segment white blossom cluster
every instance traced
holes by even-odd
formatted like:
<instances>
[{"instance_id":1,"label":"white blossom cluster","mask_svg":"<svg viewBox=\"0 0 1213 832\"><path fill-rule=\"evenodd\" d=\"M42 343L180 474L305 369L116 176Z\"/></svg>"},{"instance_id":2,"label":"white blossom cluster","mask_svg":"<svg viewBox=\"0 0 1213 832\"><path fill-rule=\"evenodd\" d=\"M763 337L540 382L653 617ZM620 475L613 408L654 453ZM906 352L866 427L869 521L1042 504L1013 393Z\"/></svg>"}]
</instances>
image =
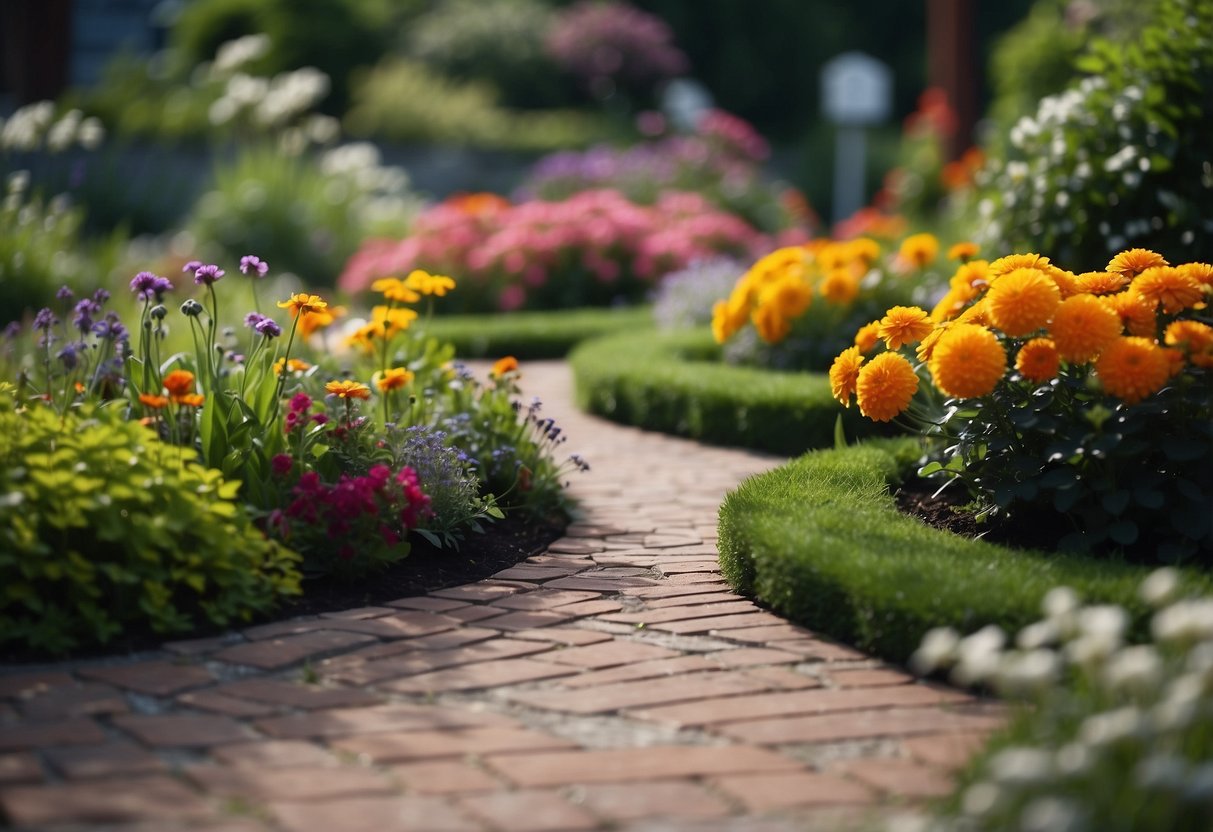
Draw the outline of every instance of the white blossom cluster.
<instances>
[{"instance_id":1,"label":"white blossom cluster","mask_svg":"<svg viewBox=\"0 0 1213 832\"><path fill-rule=\"evenodd\" d=\"M1213 827L1213 597L1181 598L1180 574L1169 567L1154 572L1140 585L1141 598L1154 609L1148 642L1127 644L1130 615L1116 605L1082 605L1073 590L1055 587L1043 600L1044 618L1020 631L1012 647L1001 629L991 626L963 638L949 627L930 631L910 662L922 674L950 668L953 681L963 685L985 684L1006 697L1027 699L1033 706L1024 716L1028 731L1013 734L1019 744L1003 747L981 764L978 777L961 795L959 814L920 821L921 832L1002 829L1026 832L1131 830L1205 830Z\"/></svg>"},{"instance_id":2,"label":"white blossom cluster","mask_svg":"<svg viewBox=\"0 0 1213 832\"><path fill-rule=\"evenodd\" d=\"M94 117L85 117L80 110L74 109L57 116L55 105L52 101L40 101L19 108L7 119L0 118L0 151L30 152L44 149L53 153L65 151L76 145L92 151L104 141L105 131L100 121Z\"/></svg>"},{"instance_id":3,"label":"white blossom cluster","mask_svg":"<svg viewBox=\"0 0 1213 832\"><path fill-rule=\"evenodd\" d=\"M400 218L415 213L418 199L409 192L410 180L406 171L398 166L383 165L380 152L374 144L367 142L351 142L330 149L322 153L319 159L319 169L330 181L330 199L334 202L350 200L352 210L359 214L361 226L371 228L385 224L398 223Z\"/></svg>"}]
</instances>

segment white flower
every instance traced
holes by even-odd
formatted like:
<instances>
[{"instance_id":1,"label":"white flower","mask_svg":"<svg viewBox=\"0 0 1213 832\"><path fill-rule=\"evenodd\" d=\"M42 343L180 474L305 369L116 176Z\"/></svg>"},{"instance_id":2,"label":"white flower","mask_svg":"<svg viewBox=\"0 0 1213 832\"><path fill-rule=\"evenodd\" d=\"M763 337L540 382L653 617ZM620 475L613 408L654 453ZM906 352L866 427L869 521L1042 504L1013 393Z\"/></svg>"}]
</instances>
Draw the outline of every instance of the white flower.
<instances>
[{"instance_id":1,"label":"white flower","mask_svg":"<svg viewBox=\"0 0 1213 832\"><path fill-rule=\"evenodd\" d=\"M968 815L980 816L988 813L998 805L1002 796L1002 791L997 785L987 782L979 782L966 789L962 798L962 811Z\"/></svg>"},{"instance_id":2,"label":"white flower","mask_svg":"<svg viewBox=\"0 0 1213 832\"><path fill-rule=\"evenodd\" d=\"M1213 800L1213 762L1207 762L1190 770L1183 794L1184 799L1194 803L1206 804Z\"/></svg>"},{"instance_id":3,"label":"white flower","mask_svg":"<svg viewBox=\"0 0 1213 832\"><path fill-rule=\"evenodd\" d=\"M1053 755L1047 750L1023 746L1006 748L996 753L988 762L988 769L994 779L1004 785L1024 786L1045 782L1054 776Z\"/></svg>"},{"instance_id":4,"label":"white flower","mask_svg":"<svg viewBox=\"0 0 1213 832\"><path fill-rule=\"evenodd\" d=\"M1044 648L1006 654L995 676L998 690L1006 696L1024 696L1042 691L1055 683L1060 674L1061 664L1057 654L1051 650Z\"/></svg>"},{"instance_id":5,"label":"white flower","mask_svg":"<svg viewBox=\"0 0 1213 832\"><path fill-rule=\"evenodd\" d=\"M268 52L271 45L270 37L264 34L254 34L245 36L223 43L218 48L212 66L212 71L216 74L225 74L263 56Z\"/></svg>"},{"instance_id":6,"label":"white flower","mask_svg":"<svg viewBox=\"0 0 1213 832\"><path fill-rule=\"evenodd\" d=\"M88 150L92 150L97 148L101 144L105 137L105 130L100 120L95 117L87 117L80 123L78 134L78 140L81 146Z\"/></svg>"},{"instance_id":7,"label":"white flower","mask_svg":"<svg viewBox=\"0 0 1213 832\"><path fill-rule=\"evenodd\" d=\"M1155 614L1151 627L1155 640L1165 642L1197 641L1213 639L1213 597L1176 602Z\"/></svg>"},{"instance_id":8,"label":"white flower","mask_svg":"<svg viewBox=\"0 0 1213 832\"><path fill-rule=\"evenodd\" d=\"M1080 729L1080 735L1083 741L1092 746L1110 745L1139 735L1144 727L1144 720L1140 710L1135 707L1129 706L1093 715L1085 719Z\"/></svg>"},{"instance_id":9,"label":"white flower","mask_svg":"<svg viewBox=\"0 0 1213 832\"><path fill-rule=\"evenodd\" d=\"M956 652L960 639L956 631L949 627L932 628L925 634L919 647L910 658L909 663L912 670L921 675L926 675L938 669L951 665L955 660Z\"/></svg>"},{"instance_id":10,"label":"white flower","mask_svg":"<svg viewBox=\"0 0 1213 832\"><path fill-rule=\"evenodd\" d=\"M1134 771L1134 781L1141 787L1147 789L1178 790L1183 788L1187 780L1188 768L1186 761L1171 754L1163 753L1156 753L1140 761Z\"/></svg>"},{"instance_id":11,"label":"white flower","mask_svg":"<svg viewBox=\"0 0 1213 832\"><path fill-rule=\"evenodd\" d=\"M1006 634L997 625L989 625L961 640L956 650L958 658L957 665L953 672L952 677L959 685L966 686L982 682L994 675L999 669L1002 649L1006 641Z\"/></svg>"},{"instance_id":12,"label":"white flower","mask_svg":"<svg viewBox=\"0 0 1213 832\"><path fill-rule=\"evenodd\" d=\"M1062 830L1069 832L1077 832L1086 825L1082 823L1084 815L1080 806L1072 801L1056 797L1042 797L1032 801L1025 806L1020 818L1019 829L1023 832L1058 832Z\"/></svg>"},{"instance_id":13,"label":"white flower","mask_svg":"<svg viewBox=\"0 0 1213 832\"><path fill-rule=\"evenodd\" d=\"M1151 645L1138 645L1121 650L1112 656L1103 669L1103 680L1114 691L1126 691L1141 694L1154 690L1162 680L1163 662L1156 649Z\"/></svg>"},{"instance_id":14,"label":"white flower","mask_svg":"<svg viewBox=\"0 0 1213 832\"><path fill-rule=\"evenodd\" d=\"M1093 763L1093 755L1087 746L1079 742L1071 742L1061 747L1055 754L1054 765L1059 775L1069 777L1075 777L1084 775L1089 771Z\"/></svg>"},{"instance_id":15,"label":"white flower","mask_svg":"<svg viewBox=\"0 0 1213 832\"><path fill-rule=\"evenodd\" d=\"M1042 601L1042 610L1047 617L1051 619L1060 618L1076 610L1079 604L1079 598L1072 588L1062 586L1053 588L1047 592Z\"/></svg>"},{"instance_id":16,"label":"white flower","mask_svg":"<svg viewBox=\"0 0 1213 832\"><path fill-rule=\"evenodd\" d=\"M1153 571L1144 579L1139 589L1139 596L1148 604L1157 609L1173 601L1180 587L1180 576L1178 571L1172 567L1164 567Z\"/></svg>"},{"instance_id":17,"label":"white flower","mask_svg":"<svg viewBox=\"0 0 1213 832\"><path fill-rule=\"evenodd\" d=\"M1083 608L1078 613L1078 627L1083 635L1106 640L1118 642L1122 639L1129 622L1128 613L1122 608L1115 605L1098 605Z\"/></svg>"}]
</instances>

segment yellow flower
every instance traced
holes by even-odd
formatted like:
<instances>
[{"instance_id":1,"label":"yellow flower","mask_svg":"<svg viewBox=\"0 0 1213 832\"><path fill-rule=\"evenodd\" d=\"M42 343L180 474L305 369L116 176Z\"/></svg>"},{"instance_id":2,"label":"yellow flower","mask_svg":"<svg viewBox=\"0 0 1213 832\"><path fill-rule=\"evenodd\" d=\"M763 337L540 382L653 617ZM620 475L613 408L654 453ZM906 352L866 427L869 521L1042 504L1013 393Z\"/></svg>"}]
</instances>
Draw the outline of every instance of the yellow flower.
<instances>
[{"instance_id":1,"label":"yellow flower","mask_svg":"<svg viewBox=\"0 0 1213 832\"><path fill-rule=\"evenodd\" d=\"M383 294L387 300L405 303L413 303L420 300L421 295L408 286L400 278L391 277L376 280L371 285L371 290Z\"/></svg>"},{"instance_id":2,"label":"yellow flower","mask_svg":"<svg viewBox=\"0 0 1213 832\"><path fill-rule=\"evenodd\" d=\"M1180 265L1176 267L1180 272L1194 279L1199 284L1203 286L1206 292L1213 288L1213 265L1201 262L1193 262Z\"/></svg>"},{"instance_id":3,"label":"yellow flower","mask_svg":"<svg viewBox=\"0 0 1213 832\"><path fill-rule=\"evenodd\" d=\"M305 315L327 309L328 303L318 296L305 293L295 293L286 301L276 303L279 308L289 309L292 316Z\"/></svg>"},{"instance_id":4,"label":"yellow flower","mask_svg":"<svg viewBox=\"0 0 1213 832\"><path fill-rule=\"evenodd\" d=\"M908 360L897 352L884 352L859 368L856 383L857 403L862 414L873 421L888 422L908 407L918 387L919 380Z\"/></svg>"},{"instance_id":5,"label":"yellow flower","mask_svg":"<svg viewBox=\"0 0 1213 832\"><path fill-rule=\"evenodd\" d=\"M927 233L920 233L907 237L900 245L899 254L900 259L919 268L923 268L936 259L939 249L939 242L934 235Z\"/></svg>"},{"instance_id":6,"label":"yellow flower","mask_svg":"<svg viewBox=\"0 0 1213 832\"><path fill-rule=\"evenodd\" d=\"M1103 350L1095 364L1095 371L1106 392L1130 404L1135 404L1162 388L1171 375L1171 362L1167 352L1149 339L1131 336L1116 338Z\"/></svg>"},{"instance_id":7,"label":"yellow flower","mask_svg":"<svg viewBox=\"0 0 1213 832\"><path fill-rule=\"evenodd\" d=\"M1025 343L1018 352L1015 365L1016 369L1024 378L1037 383L1041 383L1051 380L1057 376L1060 364L1060 358L1053 340L1046 338L1036 338Z\"/></svg>"},{"instance_id":8,"label":"yellow flower","mask_svg":"<svg viewBox=\"0 0 1213 832\"><path fill-rule=\"evenodd\" d=\"M919 361L925 362L929 361L940 338L949 330L954 323L950 321L946 321L938 324L933 331L923 338L916 350L916 355Z\"/></svg>"},{"instance_id":9,"label":"yellow flower","mask_svg":"<svg viewBox=\"0 0 1213 832\"><path fill-rule=\"evenodd\" d=\"M1164 334L1164 341L1167 345L1183 348L1192 364L1207 368L1213 366L1213 327L1197 321L1185 320L1177 320L1168 325Z\"/></svg>"},{"instance_id":10,"label":"yellow flower","mask_svg":"<svg viewBox=\"0 0 1213 832\"><path fill-rule=\"evenodd\" d=\"M962 312L955 320L958 323L970 323L985 326L989 325L987 299L982 297Z\"/></svg>"},{"instance_id":11,"label":"yellow flower","mask_svg":"<svg viewBox=\"0 0 1213 832\"><path fill-rule=\"evenodd\" d=\"M1050 334L1062 359L1072 363L1085 363L1094 359L1109 343L1121 334L1121 318L1107 305L1094 295L1080 294L1064 300L1057 308L1050 329Z\"/></svg>"},{"instance_id":12,"label":"yellow flower","mask_svg":"<svg viewBox=\"0 0 1213 832\"><path fill-rule=\"evenodd\" d=\"M1017 269L1002 276L992 284L986 296L989 318L992 325L1012 337L1021 337L1047 326L1061 300L1061 294L1055 282L1039 270L1031 268Z\"/></svg>"},{"instance_id":13,"label":"yellow flower","mask_svg":"<svg viewBox=\"0 0 1213 832\"><path fill-rule=\"evenodd\" d=\"M1072 272L1050 265L1044 271L1057 285L1063 299L1082 293L1083 290L1079 288L1077 276Z\"/></svg>"},{"instance_id":14,"label":"yellow flower","mask_svg":"<svg viewBox=\"0 0 1213 832\"><path fill-rule=\"evenodd\" d=\"M880 340L879 332L880 326L880 321L874 321L861 327L857 332L854 339L854 345L863 353L868 353L872 351Z\"/></svg>"},{"instance_id":15,"label":"yellow flower","mask_svg":"<svg viewBox=\"0 0 1213 832\"><path fill-rule=\"evenodd\" d=\"M717 344L723 344L735 334L737 330L731 326L732 319L729 313L729 304L727 300L718 300L712 307L711 329L714 340Z\"/></svg>"},{"instance_id":16,"label":"yellow flower","mask_svg":"<svg viewBox=\"0 0 1213 832\"><path fill-rule=\"evenodd\" d=\"M791 320L800 316L811 306L812 290L809 284L799 277L788 276L775 280L764 287L759 295L759 305L764 306L773 306L781 317Z\"/></svg>"},{"instance_id":17,"label":"yellow flower","mask_svg":"<svg viewBox=\"0 0 1213 832\"><path fill-rule=\"evenodd\" d=\"M992 280L1021 268L1035 268L1046 272L1050 264L1049 258L1034 253L1008 255L997 259L989 263L988 270L989 275Z\"/></svg>"},{"instance_id":18,"label":"yellow flower","mask_svg":"<svg viewBox=\"0 0 1213 832\"><path fill-rule=\"evenodd\" d=\"M1191 274L1168 266L1154 266L1146 269L1135 277L1131 285L1132 289L1144 298L1151 307L1156 308L1160 303L1165 313L1174 314L1199 303L1203 297L1202 285Z\"/></svg>"},{"instance_id":19,"label":"yellow flower","mask_svg":"<svg viewBox=\"0 0 1213 832\"><path fill-rule=\"evenodd\" d=\"M326 392L341 399L369 399L371 394L370 388L366 385L352 380L329 381L325 386Z\"/></svg>"},{"instance_id":20,"label":"yellow flower","mask_svg":"<svg viewBox=\"0 0 1213 832\"><path fill-rule=\"evenodd\" d=\"M513 356L505 356L495 362L490 371L490 375L495 378L500 378L504 376L508 373L514 373L518 371L519 367L519 361Z\"/></svg>"},{"instance_id":21,"label":"yellow flower","mask_svg":"<svg viewBox=\"0 0 1213 832\"><path fill-rule=\"evenodd\" d=\"M950 288L965 288L975 292L988 286L990 279L990 263L985 260L978 259L969 261L959 266L949 282Z\"/></svg>"},{"instance_id":22,"label":"yellow flower","mask_svg":"<svg viewBox=\"0 0 1213 832\"><path fill-rule=\"evenodd\" d=\"M819 286L819 291L824 298L831 303L839 305L849 304L856 298L859 292L859 279L850 271L846 269L836 269L829 272L822 280Z\"/></svg>"},{"instance_id":23,"label":"yellow flower","mask_svg":"<svg viewBox=\"0 0 1213 832\"><path fill-rule=\"evenodd\" d=\"M415 377L414 372L402 367L385 369L375 380L376 387L382 392L386 392L402 388L412 383Z\"/></svg>"},{"instance_id":24,"label":"yellow flower","mask_svg":"<svg viewBox=\"0 0 1213 832\"><path fill-rule=\"evenodd\" d=\"M961 398L976 398L991 394L1006 371L1006 353L992 330L973 324L955 324L940 337L934 347L929 364L935 386L949 396Z\"/></svg>"},{"instance_id":25,"label":"yellow flower","mask_svg":"<svg viewBox=\"0 0 1213 832\"><path fill-rule=\"evenodd\" d=\"M1129 278L1117 273L1104 271L1102 272L1088 272L1077 275L1075 282L1077 291L1081 293L1087 293L1098 295L1114 294L1120 291L1129 283Z\"/></svg>"},{"instance_id":26,"label":"yellow flower","mask_svg":"<svg viewBox=\"0 0 1213 832\"><path fill-rule=\"evenodd\" d=\"M753 264L742 277L742 281L759 289L767 283L785 277L804 278L808 253L802 246L791 246L778 249L766 255Z\"/></svg>"},{"instance_id":27,"label":"yellow flower","mask_svg":"<svg viewBox=\"0 0 1213 832\"><path fill-rule=\"evenodd\" d=\"M933 325L925 311L918 307L893 306L879 322L878 334L890 350L894 350L906 344L916 343L932 331Z\"/></svg>"},{"instance_id":28,"label":"yellow flower","mask_svg":"<svg viewBox=\"0 0 1213 832\"><path fill-rule=\"evenodd\" d=\"M346 338L346 345L353 347L358 347L365 353L369 355L375 351L376 347L375 341L380 340L386 337L386 328L382 322L370 322L358 328Z\"/></svg>"},{"instance_id":29,"label":"yellow flower","mask_svg":"<svg viewBox=\"0 0 1213 832\"><path fill-rule=\"evenodd\" d=\"M345 315L347 310L343 307L337 306L314 311L310 314L305 315L299 320L298 333L302 338L307 339L316 332L332 325L338 317Z\"/></svg>"},{"instance_id":30,"label":"yellow flower","mask_svg":"<svg viewBox=\"0 0 1213 832\"><path fill-rule=\"evenodd\" d=\"M763 304L754 309L751 315L751 320L763 341L770 344L774 344L784 339L790 331L791 325L787 318L783 316L778 308L771 304Z\"/></svg>"},{"instance_id":31,"label":"yellow flower","mask_svg":"<svg viewBox=\"0 0 1213 832\"><path fill-rule=\"evenodd\" d=\"M414 270L405 278L404 286L409 289L417 291L424 295L432 295L443 297L449 290L453 290L457 284L451 277L442 275L432 275L422 270Z\"/></svg>"},{"instance_id":32,"label":"yellow flower","mask_svg":"<svg viewBox=\"0 0 1213 832\"><path fill-rule=\"evenodd\" d=\"M947 292L932 309L929 315L930 320L937 323L950 320L963 310L965 306L976 294L975 290L953 287Z\"/></svg>"},{"instance_id":33,"label":"yellow flower","mask_svg":"<svg viewBox=\"0 0 1213 832\"><path fill-rule=\"evenodd\" d=\"M828 372L833 397L849 409L851 397L855 392L859 371L865 359L858 347L849 347L837 356Z\"/></svg>"},{"instance_id":34,"label":"yellow flower","mask_svg":"<svg viewBox=\"0 0 1213 832\"><path fill-rule=\"evenodd\" d=\"M414 310L409 308L397 308L381 305L372 308L372 317L371 324L378 325L384 331L385 337L390 338L402 331L408 329L412 321L418 317L418 313Z\"/></svg>"},{"instance_id":35,"label":"yellow flower","mask_svg":"<svg viewBox=\"0 0 1213 832\"><path fill-rule=\"evenodd\" d=\"M848 259L860 263L866 269L879 257L880 251L879 245L875 240L865 237L860 237L848 241L845 245Z\"/></svg>"},{"instance_id":36,"label":"yellow flower","mask_svg":"<svg viewBox=\"0 0 1213 832\"><path fill-rule=\"evenodd\" d=\"M1123 251L1114 256L1105 270L1131 279L1149 268L1170 265L1162 255L1147 249L1136 248Z\"/></svg>"},{"instance_id":37,"label":"yellow flower","mask_svg":"<svg viewBox=\"0 0 1213 832\"><path fill-rule=\"evenodd\" d=\"M1157 317L1151 305L1140 295L1131 289L1117 294L1100 296L1100 300L1119 316L1123 330L1134 336L1154 338L1157 330Z\"/></svg>"},{"instance_id":38,"label":"yellow flower","mask_svg":"<svg viewBox=\"0 0 1213 832\"><path fill-rule=\"evenodd\" d=\"M947 259L967 262L976 256L979 251L979 246L973 242L965 241L954 244L947 251Z\"/></svg>"},{"instance_id":39,"label":"yellow flower","mask_svg":"<svg viewBox=\"0 0 1213 832\"><path fill-rule=\"evenodd\" d=\"M275 363L273 368L276 375L281 375L285 366L288 371L293 372L301 373L311 369L312 365L302 360L292 358L288 361L283 358L279 358Z\"/></svg>"}]
</instances>

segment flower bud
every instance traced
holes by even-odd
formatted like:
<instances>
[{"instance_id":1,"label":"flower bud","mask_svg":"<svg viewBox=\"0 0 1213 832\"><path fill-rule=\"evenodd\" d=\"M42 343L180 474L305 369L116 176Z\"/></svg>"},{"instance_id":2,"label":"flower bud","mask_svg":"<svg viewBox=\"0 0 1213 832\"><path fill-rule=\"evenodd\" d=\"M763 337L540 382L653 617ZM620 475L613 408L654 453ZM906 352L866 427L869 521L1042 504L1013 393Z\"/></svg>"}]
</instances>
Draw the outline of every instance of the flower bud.
<instances>
[{"instance_id":1,"label":"flower bud","mask_svg":"<svg viewBox=\"0 0 1213 832\"><path fill-rule=\"evenodd\" d=\"M195 317L201 314L203 310L202 305L196 300L191 298L185 301L181 307L181 312L185 315L191 317Z\"/></svg>"}]
</instances>

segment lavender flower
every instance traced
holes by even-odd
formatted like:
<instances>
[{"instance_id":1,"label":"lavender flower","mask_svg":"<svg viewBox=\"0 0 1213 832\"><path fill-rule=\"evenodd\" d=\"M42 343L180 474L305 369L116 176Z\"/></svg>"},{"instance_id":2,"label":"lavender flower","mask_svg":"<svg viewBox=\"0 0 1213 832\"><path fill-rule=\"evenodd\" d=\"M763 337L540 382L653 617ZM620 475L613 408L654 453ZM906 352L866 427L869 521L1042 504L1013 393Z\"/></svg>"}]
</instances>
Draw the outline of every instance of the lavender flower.
<instances>
[{"instance_id":1,"label":"lavender flower","mask_svg":"<svg viewBox=\"0 0 1213 832\"><path fill-rule=\"evenodd\" d=\"M244 319L244 325L249 328L254 329L263 321L267 320L267 316L257 312L249 312Z\"/></svg>"},{"instance_id":2,"label":"lavender flower","mask_svg":"<svg viewBox=\"0 0 1213 832\"><path fill-rule=\"evenodd\" d=\"M74 293L68 286L64 285L56 293L56 298L60 300L69 301L74 297Z\"/></svg>"},{"instance_id":3,"label":"lavender flower","mask_svg":"<svg viewBox=\"0 0 1213 832\"><path fill-rule=\"evenodd\" d=\"M267 338L272 338L279 337L282 333L282 329L278 323L270 318L266 317L255 325L254 328L257 332Z\"/></svg>"},{"instance_id":4,"label":"lavender flower","mask_svg":"<svg viewBox=\"0 0 1213 832\"><path fill-rule=\"evenodd\" d=\"M268 271L268 264L255 255L248 255L241 258L240 265L240 271L246 276L255 271L255 277L264 277Z\"/></svg>"},{"instance_id":5,"label":"lavender flower","mask_svg":"<svg viewBox=\"0 0 1213 832\"><path fill-rule=\"evenodd\" d=\"M93 332L100 338L104 340L125 341L129 336L128 332L116 313L110 311L104 318L93 325Z\"/></svg>"},{"instance_id":6,"label":"lavender flower","mask_svg":"<svg viewBox=\"0 0 1213 832\"><path fill-rule=\"evenodd\" d=\"M431 498L431 507L434 514L425 524L427 528L446 532L456 527L466 518L474 513L479 491L479 482L473 470L474 461L468 458L467 454L448 444L448 434L436 428L418 425L407 428L395 452L394 466L408 466L415 470L422 488Z\"/></svg>"},{"instance_id":7,"label":"lavender flower","mask_svg":"<svg viewBox=\"0 0 1213 832\"><path fill-rule=\"evenodd\" d=\"M50 308L44 307L36 313L33 322L33 329L39 331L48 332L58 321L53 312Z\"/></svg>"},{"instance_id":8,"label":"lavender flower","mask_svg":"<svg viewBox=\"0 0 1213 832\"><path fill-rule=\"evenodd\" d=\"M19 335L22 327L18 321L12 321L3 329L3 338L10 341L15 340Z\"/></svg>"},{"instance_id":9,"label":"lavender flower","mask_svg":"<svg viewBox=\"0 0 1213 832\"><path fill-rule=\"evenodd\" d=\"M146 271L141 271L130 281L130 289L134 293L141 299L146 300L150 298L152 293L152 288L157 279L157 275Z\"/></svg>"},{"instance_id":10,"label":"lavender flower","mask_svg":"<svg viewBox=\"0 0 1213 832\"><path fill-rule=\"evenodd\" d=\"M86 347L83 342L70 342L58 352L56 356L67 370L74 370L78 364L78 354Z\"/></svg>"},{"instance_id":11,"label":"lavender flower","mask_svg":"<svg viewBox=\"0 0 1213 832\"><path fill-rule=\"evenodd\" d=\"M202 265L194 270L194 283L200 285L211 285L224 276L225 272L216 265L211 264L209 265Z\"/></svg>"},{"instance_id":12,"label":"lavender flower","mask_svg":"<svg viewBox=\"0 0 1213 832\"><path fill-rule=\"evenodd\" d=\"M88 333L94 327L94 316L101 312L101 304L93 300L84 297L74 305L72 325L83 334Z\"/></svg>"},{"instance_id":13,"label":"lavender flower","mask_svg":"<svg viewBox=\"0 0 1213 832\"><path fill-rule=\"evenodd\" d=\"M95 290L93 297L94 302L98 304L104 304L110 299L111 295L109 291L100 287L99 289Z\"/></svg>"},{"instance_id":14,"label":"lavender flower","mask_svg":"<svg viewBox=\"0 0 1213 832\"><path fill-rule=\"evenodd\" d=\"M203 266L202 262L197 260L190 260L182 268L182 273L194 273Z\"/></svg>"}]
</instances>

